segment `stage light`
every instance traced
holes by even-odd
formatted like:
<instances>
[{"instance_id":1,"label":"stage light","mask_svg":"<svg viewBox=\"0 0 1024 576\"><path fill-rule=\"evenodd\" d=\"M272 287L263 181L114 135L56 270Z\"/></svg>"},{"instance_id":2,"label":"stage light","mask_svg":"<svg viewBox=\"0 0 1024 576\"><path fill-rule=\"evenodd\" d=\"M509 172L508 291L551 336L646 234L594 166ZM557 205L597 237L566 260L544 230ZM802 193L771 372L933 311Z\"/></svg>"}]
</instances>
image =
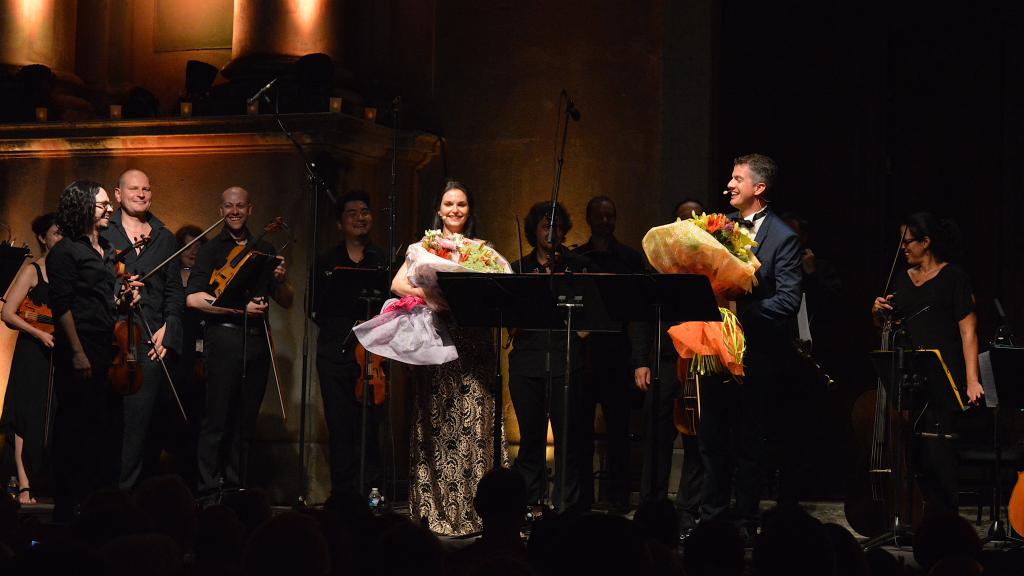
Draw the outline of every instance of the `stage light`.
<instances>
[{"instance_id":1,"label":"stage light","mask_svg":"<svg viewBox=\"0 0 1024 576\"><path fill-rule=\"evenodd\" d=\"M343 99L340 97L330 97L329 110L332 113L340 113L342 108Z\"/></svg>"},{"instance_id":2,"label":"stage light","mask_svg":"<svg viewBox=\"0 0 1024 576\"><path fill-rule=\"evenodd\" d=\"M117 104L112 104L109 108L109 115L110 119L115 120L122 118L122 106Z\"/></svg>"},{"instance_id":3,"label":"stage light","mask_svg":"<svg viewBox=\"0 0 1024 576\"><path fill-rule=\"evenodd\" d=\"M35 107L35 118L37 122L46 122L48 117L48 111L47 107Z\"/></svg>"},{"instance_id":4,"label":"stage light","mask_svg":"<svg viewBox=\"0 0 1024 576\"><path fill-rule=\"evenodd\" d=\"M179 106L180 112L180 116L184 118L190 118L192 115L192 102L180 102Z\"/></svg>"}]
</instances>

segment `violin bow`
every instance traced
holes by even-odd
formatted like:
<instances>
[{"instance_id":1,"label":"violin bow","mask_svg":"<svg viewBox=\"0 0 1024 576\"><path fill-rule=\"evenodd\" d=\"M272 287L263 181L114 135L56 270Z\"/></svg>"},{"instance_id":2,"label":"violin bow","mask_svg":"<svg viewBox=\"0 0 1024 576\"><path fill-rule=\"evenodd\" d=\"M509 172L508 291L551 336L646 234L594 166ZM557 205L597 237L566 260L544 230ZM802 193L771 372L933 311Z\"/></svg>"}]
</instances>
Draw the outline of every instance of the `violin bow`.
<instances>
[{"instance_id":1,"label":"violin bow","mask_svg":"<svg viewBox=\"0 0 1024 576\"><path fill-rule=\"evenodd\" d=\"M143 282L160 270L175 258L190 247L195 243L206 236L211 230L220 224L226 219L223 217L203 231L197 236L166 258L166 259L140 278L139 281Z\"/></svg>"},{"instance_id":2,"label":"violin bow","mask_svg":"<svg viewBox=\"0 0 1024 576\"><path fill-rule=\"evenodd\" d=\"M263 320L267 342L270 354L271 363L274 375L276 387L278 393L280 410L281 410L283 420L287 422L287 417L284 404L282 387L281 387L275 356L275 349L272 340L271 330L266 315L264 315Z\"/></svg>"},{"instance_id":3,"label":"violin bow","mask_svg":"<svg viewBox=\"0 0 1024 576\"><path fill-rule=\"evenodd\" d=\"M49 351L49 358L48 381L47 394L44 411L44 447L49 447L49 437L51 418L53 390L54 362L54 355L52 347Z\"/></svg>"},{"instance_id":4,"label":"violin bow","mask_svg":"<svg viewBox=\"0 0 1024 576\"><path fill-rule=\"evenodd\" d=\"M188 419L175 385L163 357L158 352L156 356L164 372L183 419L187 423ZM154 334L145 318L142 310L140 301L138 306L140 307L138 316L142 323L145 329L149 339L150 346L155 350Z\"/></svg>"},{"instance_id":5,"label":"violin bow","mask_svg":"<svg viewBox=\"0 0 1024 576\"><path fill-rule=\"evenodd\" d=\"M882 294L883 298L888 295L891 284L900 253L902 251L903 243L906 238L909 228L905 226L900 236L899 243L893 259L890 271L885 287Z\"/></svg>"}]
</instances>

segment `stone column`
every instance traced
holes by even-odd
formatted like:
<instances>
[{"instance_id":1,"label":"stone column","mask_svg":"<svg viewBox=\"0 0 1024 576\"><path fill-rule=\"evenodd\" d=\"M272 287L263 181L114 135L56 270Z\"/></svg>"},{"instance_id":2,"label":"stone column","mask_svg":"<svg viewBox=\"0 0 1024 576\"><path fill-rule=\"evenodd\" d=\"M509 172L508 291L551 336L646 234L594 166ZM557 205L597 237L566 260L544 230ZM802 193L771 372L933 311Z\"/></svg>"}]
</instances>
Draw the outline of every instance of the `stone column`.
<instances>
[{"instance_id":1,"label":"stone column","mask_svg":"<svg viewBox=\"0 0 1024 576\"><path fill-rule=\"evenodd\" d=\"M75 46L77 11L77 0L0 0L0 66L16 69L29 64L41 64L47 66L60 77L73 76L75 61Z\"/></svg>"},{"instance_id":2,"label":"stone column","mask_svg":"<svg viewBox=\"0 0 1024 576\"><path fill-rule=\"evenodd\" d=\"M344 20L345 1L341 0L235 0L232 48L232 60L221 72L230 79L275 75L303 55L313 53L326 53L339 65L343 62Z\"/></svg>"}]
</instances>

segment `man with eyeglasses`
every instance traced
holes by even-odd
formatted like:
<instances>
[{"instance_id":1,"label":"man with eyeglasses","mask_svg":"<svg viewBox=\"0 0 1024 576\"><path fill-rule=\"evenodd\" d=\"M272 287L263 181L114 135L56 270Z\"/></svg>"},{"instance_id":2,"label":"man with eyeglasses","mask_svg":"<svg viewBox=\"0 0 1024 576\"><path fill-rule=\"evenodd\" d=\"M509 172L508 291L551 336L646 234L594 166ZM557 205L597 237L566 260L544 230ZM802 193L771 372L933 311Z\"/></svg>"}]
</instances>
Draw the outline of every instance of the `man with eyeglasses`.
<instances>
[{"instance_id":1,"label":"man with eyeglasses","mask_svg":"<svg viewBox=\"0 0 1024 576\"><path fill-rule=\"evenodd\" d=\"M145 344L146 357L138 359L143 381L139 391L125 397L122 403L123 419L119 487L126 490L134 488L145 473L152 473L159 455L159 448L153 441L152 425L154 412L159 398L171 399L171 394L161 394L161 387L169 386L161 363L167 360L167 350L180 355L181 339L181 319L184 309L184 292L180 282L167 275L170 268L166 267L149 278L141 292L140 305L133 315L133 330L137 330ZM126 272L132 275L144 275L155 269L176 250L177 243L173 234L151 211L153 194L148 176L140 170L130 169L121 174L113 191L120 208L109 218L109 226L100 233L118 253L122 253ZM172 409L177 417L178 407L173 401L159 410Z\"/></svg>"},{"instance_id":2,"label":"man with eyeglasses","mask_svg":"<svg viewBox=\"0 0 1024 576\"><path fill-rule=\"evenodd\" d=\"M265 328L270 296L283 308L291 308L295 294L287 279L287 271L284 258L277 256L274 247L267 241L254 239L246 224L253 210L248 191L235 185L223 191L220 211L225 223L220 233L201 247L187 286L187 306L203 313L205 325L204 351L207 358L207 384L205 408L198 444L199 497L212 501L218 497L222 489L244 488L244 451L253 432L266 387L270 364L270 354ZM257 287L246 307L247 323L241 311L213 306L215 288L210 284L213 273L226 264L232 249L254 242L253 250L277 258L277 263L266 285ZM243 375L243 348L245 352L245 371Z\"/></svg>"},{"instance_id":3,"label":"man with eyeglasses","mask_svg":"<svg viewBox=\"0 0 1024 576\"><path fill-rule=\"evenodd\" d=\"M345 268L378 269L387 266L387 252L374 245L369 236L373 221L369 195L361 190L353 190L341 197L336 205L336 224L343 237L337 246L319 256L315 267L314 290L316 300L313 319L319 327L316 358L321 394L329 437L329 458L332 494L337 496L380 486L383 475L378 434L382 411L370 402L365 449L365 486L359 486L359 468L362 432L362 407L355 394L360 369L355 352L357 341L351 330L356 321L367 318L367 306L365 301L354 298L326 297L331 276ZM381 302L376 302L371 314L379 310Z\"/></svg>"}]
</instances>

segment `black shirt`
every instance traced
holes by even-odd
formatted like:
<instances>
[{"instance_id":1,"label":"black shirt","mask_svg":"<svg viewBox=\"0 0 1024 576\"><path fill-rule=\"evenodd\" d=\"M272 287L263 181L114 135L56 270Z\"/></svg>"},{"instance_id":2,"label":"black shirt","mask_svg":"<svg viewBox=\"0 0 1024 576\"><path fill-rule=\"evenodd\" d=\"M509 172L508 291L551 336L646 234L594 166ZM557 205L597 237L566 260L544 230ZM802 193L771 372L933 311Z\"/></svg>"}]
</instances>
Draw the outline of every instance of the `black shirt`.
<instances>
[{"instance_id":1,"label":"black shirt","mask_svg":"<svg viewBox=\"0 0 1024 576\"><path fill-rule=\"evenodd\" d=\"M632 248L620 243L612 236L607 250L599 250L594 247L593 239L573 250L574 254L586 257L592 264L591 272L596 272L619 274L639 274L644 272L645 260L641 254ZM594 332L586 340L589 358L595 370L607 369L631 364L631 344L627 332L627 325L623 323L621 332Z\"/></svg>"},{"instance_id":2,"label":"black shirt","mask_svg":"<svg viewBox=\"0 0 1024 576\"><path fill-rule=\"evenodd\" d=\"M592 272L623 274L630 274L643 273L645 266L645 259L638 251L617 241L613 236L607 250L599 250L595 248L592 239L586 243L575 248L572 252L577 255L585 257L589 260Z\"/></svg>"},{"instance_id":3,"label":"black shirt","mask_svg":"<svg viewBox=\"0 0 1024 576\"><path fill-rule=\"evenodd\" d=\"M206 292L213 296L214 288L210 282L213 272L226 264L230 253L238 244L225 226L218 235L203 245L198 252L195 265L191 271L186 292L188 294ZM208 314L204 316L207 325L240 320L241 311L236 319L232 315ZM271 276L265 285L259 288L253 293L253 297L265 297L273 294L275 290L275 283ZM265 241L256 241L252 250L272 256L276 255L276 251L272 245ZM244 237L248 243L253 243L253 237L247 228L244 232Z\"/></svg>"},{"instance_id":4,"label":"black shirt","mask_svg":"<svg viewBox=\"0 0 1024 576\"><path fill-rule=\"evenodd\" d=\"M181 354L182 328L181 321L185 305L183 288L180 279L180 274L176 277L169 276L172 267L168 265L147 279L141 291L140 306L144 317L151 330L156 331L166 323L163 345ZM177 240L158 218L151 214L149 218L151 229L149 242L142 247L141 251L131 248L132 244L122 224L123 210L118 210L111 217L109 227L101 233L114 249L123 253L126 273L144 275L153 270L177 249Z\"/></svg>"},{"instance_id":5,"label":"black shirt","mask_svg":"<svg viewBox=\"0 0 1024 576\"><path fill-rule=\"evenodd\" d=\"M47 258L47 270L50 283L50 304L55 320L70 310L78 333L111 334L116 319L114 301L117 281L113 267L114 250L107 240L100 235L98 242L104 253L103 257L94 249L88 236L84 235L74 239L66 237L56 244Z\"/></svg>"},{"instance_id":6,"label":"black shirt","mask_svg":"<svg viewBox=\"0 0 1024 576\"><path fill-rule=\"evenodd\" d=\"M329 277L336 267L368 269L376 269L386 266L385 253L379 248L371 244L365 246L363 259L357 263L350 258L344 241L334 248L318 256L316 264L314 320L319 327L317 346L317 354L354 361L353 353L355 346L351 345L355 340L350 331L356 321L366 319L366 302L353 297L327 293L331 285ZM384 284L381 288L386 296L390 287ZM379 304L371 310L371 316L380 309Z\"/></svg>"},{"instance_id":7,"label":"black shirt","mask_svg":"<svg viewBox=\"0 0 1024 576\"><path fill-rule=\"evenodd\" d=\"M549 335L547 331L521 331L515 336L513 348L509 355L509 373L532 377L546 376L546 352L550 350L550 364L552 373L556 377L564 375L566 348L565 331L551 331L549 347ZM588 259L568 251L562 251L553 268L554 273L563 273L567 270L582 273L588 272L591 265ZM535 249L523 259L512 264L511 269L517 273L522 265L522 273L545 273L538 262ZM582 340L574 333L572 337L572 355L571 359L573 370L582 369Z\"/></svg>"},{"instance_id":8,"label":"black shirt","mask_svg":"<svg viewBox=\"0 0 1024 576\"><path fill-rule=\"evenodd\" d=\"M909 347L919 349L938 349L960 391L962 399L966 399L966 370L958 322L974 311L974 299L969 278L961 268L948 264L939 271L937 275L920 286L915 286L906 273L900 274L895 284L895 317L904 319L902 323L909 339Z\"/></svg>"}]
</instances>

